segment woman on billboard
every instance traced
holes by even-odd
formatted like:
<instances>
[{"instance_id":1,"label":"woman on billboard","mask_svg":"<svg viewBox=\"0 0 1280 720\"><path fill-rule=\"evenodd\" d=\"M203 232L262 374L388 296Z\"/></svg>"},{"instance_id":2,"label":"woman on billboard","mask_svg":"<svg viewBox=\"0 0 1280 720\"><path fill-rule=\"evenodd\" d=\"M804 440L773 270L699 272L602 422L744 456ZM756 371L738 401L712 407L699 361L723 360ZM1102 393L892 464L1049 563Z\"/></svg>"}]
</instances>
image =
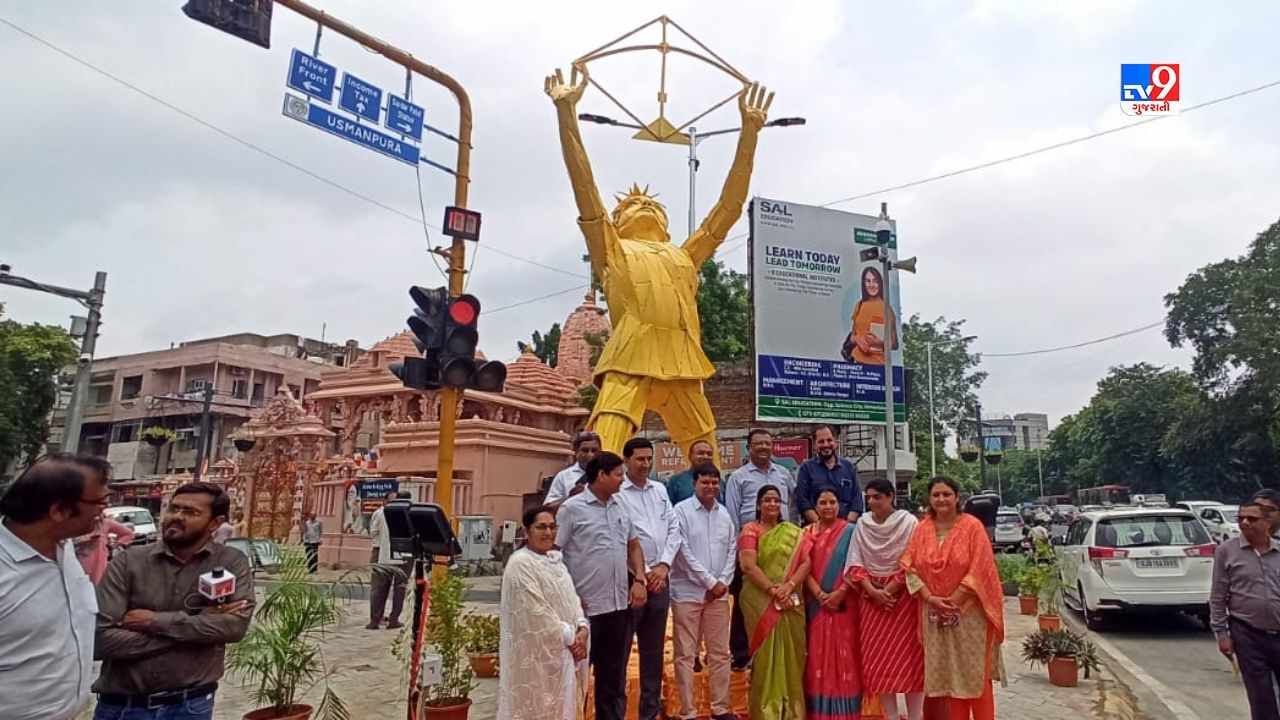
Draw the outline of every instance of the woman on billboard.
<instances>
[{"instance_id":1,"label":"woman on billboard","mask_svg":"<svg viewBox=\"0 0 1280 720\"><path fill-rule=\"evenodd\" d=\"M884 283L880 271L873 267L865 267L861 276L861 298L855 306L852 315L852 330L845 341L842 353L845 360L871 365L885 365L885 344L886 332L893 350L898 349L899 343L895 317L884 295Z\"/></svg>"}]
</instances>

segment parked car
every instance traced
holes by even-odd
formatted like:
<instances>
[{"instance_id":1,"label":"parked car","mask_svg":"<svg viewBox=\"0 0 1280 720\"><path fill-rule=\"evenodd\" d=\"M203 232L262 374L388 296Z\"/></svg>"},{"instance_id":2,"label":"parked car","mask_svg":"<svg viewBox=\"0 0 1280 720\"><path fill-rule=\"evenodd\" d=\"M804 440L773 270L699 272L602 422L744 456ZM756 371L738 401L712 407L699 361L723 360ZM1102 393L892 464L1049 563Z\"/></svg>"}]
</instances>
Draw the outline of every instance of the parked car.
<instances>
[{"instance_id":1,"label":"parked car","mask_svg":"<svg viewBox=\"0 0 1280 720\"><path fill-rule=\"evenodd\" d=\"M130 525L133 529L134 533L133 545L152 543L158 539L156 523L151 511L146 508L134 506L116 506L106 508L103 512L107 516L121 523Z\"/></svg>"},{"instance_id":2,"label":"parked car","mask_svg":"<svg viewBox=\"0 0 1280 720\"><path fill-rule=\"evenodd\" d=\"M1065 603L1082 613L1089 629L1100 629L1108 614L1129 610L1154 608L1193 614L1208 626L1208 602L1215 545L1201 521L1186 509L1117 508L1083 514L1072 523L1065 538L1056 542Z\"/></svg>"},{"instance_id":3,"label":"parked car","mask_svg":"<svg viewBox=\"0 0 1280 720\"><path fill-rule=\"evenodd\" d=\"M1223 504L1218 501L1196 500L1190 500L1186 501L1181 501L1174 503L1174 507L1186 509L1198 517L1203 509L1211 507L1217 507Z\"/></svg>"},{"instance_id":4,"label":"parked car","mask_svg":"<svg viewBox=\"0 0 1280 720\"><path fill-rule=\"evenodd\" d=\"M1004 551L1016 551L1021 549L1021 544L1024 537L1024 525L1017 511L1010 509L1000 509L997 514L993 537L993 547L997 552Z\"/></svg>"},{"instance_id":5,"label":"parked car","mask_svg":"<svg viewBox=\"0 0 1280 720\"><path fill-rule=\"evenodd\" d=\"M1239 531L1237 513L1238 507L1221 505L1202 508L1199 513L1199 518L1206 528L1211 538L1216 542L1223 542L1233 537L1239 537Z\"/></svg>"}]
</instances>

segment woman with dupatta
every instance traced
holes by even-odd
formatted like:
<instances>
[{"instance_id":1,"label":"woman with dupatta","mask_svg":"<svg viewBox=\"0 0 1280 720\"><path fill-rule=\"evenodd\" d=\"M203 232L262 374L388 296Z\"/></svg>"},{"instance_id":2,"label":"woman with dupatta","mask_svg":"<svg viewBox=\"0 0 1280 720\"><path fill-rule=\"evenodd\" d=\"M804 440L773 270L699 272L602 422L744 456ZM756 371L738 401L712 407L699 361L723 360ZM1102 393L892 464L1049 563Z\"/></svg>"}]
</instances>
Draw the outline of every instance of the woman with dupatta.
<instances>
[{"instance_id":1,"label":"woman with dupatta","mask_svg":"<svg viewBox=\"0 0 1280 720\"><path fill-rule=\"evenodd\" d=\"M800 551L802 532L798 526L781 520L782 501L779 489L772 485L764 485L757 494L757 520L744 526L739 537L739 561L745 581L739 596L750 642L752 663L749 704L751 720L803 720L805 713L803 680L806 654L805 619L796 589L803 583L809 571L809 561Z\"/></svg>"},{"instance_id":2,"label":"woman with dupatta","mask_svg":"<svg viewBox=\"0 0 1280 720\"><path fill-rule=\"evenodd\" d=\"M928 516L918 524L901 562L909 590L921 603L921 635L925 658L925 692L928 697L948 697L950 720L995 720L992 681L1004 678L999 649L1004 637L1003 595L989 539L981 520L960 511L957 484L948 477L934 477L928 485Z\"/></svg>"},{"instance_id":3,"label":"woman with dupatta","mask_svg":"<svg viewBox=\"0 0 1280 720\"><path fill-rule=\"evenodd\" d=\"M544 506L529 511L522 517L528 544L511 556L504 571L501 591L498 720L575 720L580 716L587 686L588 624L570 576L554 546L557 528L554 511Z\"/></svg>"},{"instance_id":4,"label":"woman with dupatta","mask_svg":"<svg viewBox=\"0 0 1280 720\"><path fill-rule=\"evenodd\" d=\"M808 653L804 681L808 718L812 720L856 720L861 717L861 684L857 647L856 607L845 575L846 562L855 526L839 516L839 499L833 489L825 488L819 492L815 507L819 521L806 529L802 552L806 553L811 563L811 571L807 579Z\"/></svg>"},{"instance_id":5,"label":"woman with dupatta","mask_svg":"<svg viewBox=\"0 0 1280 720\"><path fill-rule=\"evenodd\" d=\"M857 590L860 654L863 691L867 697L879 697L886 719L900 720L897 693L905 694L907 720L922 720L924 700L924 658L920 640L919 604L907 591L905 573L901 570L900 561L917 525L917 519L907 511L893 508L895 489L887 479L873 479L866 484L866 513L860 516L850 545L847 574L850 582Z\"/></svg>"}]
</instances>

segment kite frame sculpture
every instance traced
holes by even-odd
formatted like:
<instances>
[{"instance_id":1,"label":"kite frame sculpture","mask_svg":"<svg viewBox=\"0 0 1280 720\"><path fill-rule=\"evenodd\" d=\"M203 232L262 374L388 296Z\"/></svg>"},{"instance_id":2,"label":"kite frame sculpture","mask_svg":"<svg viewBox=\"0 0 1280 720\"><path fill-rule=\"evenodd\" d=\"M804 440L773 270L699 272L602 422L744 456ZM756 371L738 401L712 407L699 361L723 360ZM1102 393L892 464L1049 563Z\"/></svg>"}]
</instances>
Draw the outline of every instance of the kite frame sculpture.
<instances>
[{"instance_id":1,"label":"kite frame sculpture","mask_svg":"<svg viewBox=\"0 0 1280 720\"><path fill-rule=\"evenodd\" d=\"M639 427L647 409L660 414L673 441L688 455L692 442L706 439L715 447L715 420L703 391L703 381L715 373L702 348L700 323L696 300L699 267L712 257L740 216L747 197L759 133L764 126L774 94L732 72L745 83L736 94L742 126L733 161L716 206L682 246L671 242L665 208L637 184L621 196L611 212L603 204L581 136L576 107L590 81L585 61L610 50L601 49L574 62L568 83L559 69L545 79L544 88L556 108L562 152L579 212L579 227L585 238L592 270L602 285L614 328L594 370L594 383L601 389L588 425L601 436L602 448L617 453Z\"/></svg>"}]
</instances>

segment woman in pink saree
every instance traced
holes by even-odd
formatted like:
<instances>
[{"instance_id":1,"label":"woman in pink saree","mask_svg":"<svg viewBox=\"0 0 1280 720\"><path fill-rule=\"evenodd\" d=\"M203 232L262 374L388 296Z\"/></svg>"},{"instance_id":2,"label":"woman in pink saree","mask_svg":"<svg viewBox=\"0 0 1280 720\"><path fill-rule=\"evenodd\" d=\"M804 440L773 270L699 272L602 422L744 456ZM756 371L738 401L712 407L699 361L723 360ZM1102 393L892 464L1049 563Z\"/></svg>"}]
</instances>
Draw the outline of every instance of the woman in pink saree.
<instances>
[{"instance_id":1,"label":"woman in pink saree","mask_svg":"<svg viewBox=\"0 0 1280 720\"><path fill-rule=\"evenodd\" d=\"M815 507L819 522L806 528L802 552L806 552L811 562L811 572L805 582L808 593L808 653L804 681L808 718L812 720L856 720L861 717L862 694L857 647L857 630L856 606L845 573L845 565L854 529L853 524L838 516L839 501L834 491L827 489L820 492Z\"/></svg>"}]
</instances>

